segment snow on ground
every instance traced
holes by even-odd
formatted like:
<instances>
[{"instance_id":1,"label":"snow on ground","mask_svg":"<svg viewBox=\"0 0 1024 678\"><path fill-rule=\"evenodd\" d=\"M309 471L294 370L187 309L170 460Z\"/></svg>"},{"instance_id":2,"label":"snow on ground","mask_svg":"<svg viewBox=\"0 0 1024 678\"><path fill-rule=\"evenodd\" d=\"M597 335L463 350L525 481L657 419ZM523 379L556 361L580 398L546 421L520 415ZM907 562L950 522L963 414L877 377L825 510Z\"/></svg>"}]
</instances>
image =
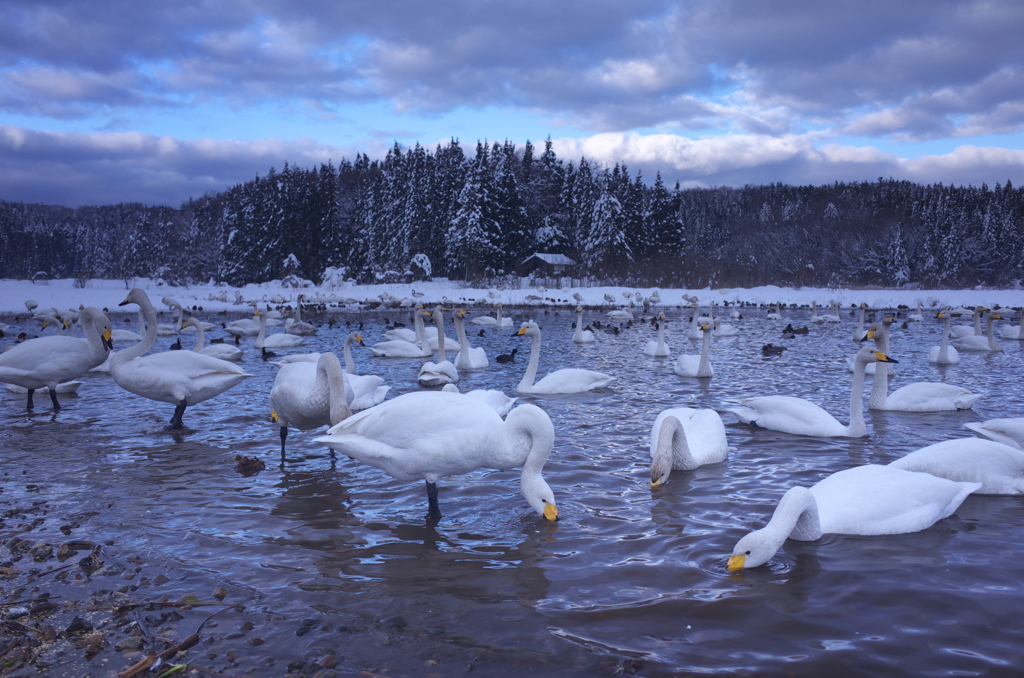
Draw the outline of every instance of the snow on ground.
<instances>
[{"instance_id":1,"label":"snow on ground","mask_svg":"<svg viewBox=\"0 0 1024 678\"><path fill-rule=\"evenodd\" d=\"M808 305L814 300L821 309L836 299L846 308L863 302L876 309L904 305L914 308L919 301L927 308L939 309L947 305L971 307L980 304L988 306L1017 307L1024 305L1024 291L983 289L941 290L790 288L766 286L752 288L688 289L643 288L614 286L560 289L527 288L519 289L498 289L473 287L464 282L444 279L409 284L343 285L334 289L311 287L298 289L284 286L278 281L235 288L222 284L210 284L175 287L145 279L136 279L131 285L146 289L158 309L166 309L160 299L171 296L188 308L201 307L206 311L232 310L241 312L246 310L245 303L255 301L264 304L294 303L300 293L310 302L317 301L343 303L379 301L385 293L399 300L406 298L424 304L448 303L453 305L474 304L539 305L557 303L573 304L580 303L573 295L578 294L585 306L616 306L628 303L623 294L649 296L657 290L663 306L689 305L682 295L695 296L702 305L714 300L720 307L724 302L763 305L776 303ZM25 313L25 300L34 300L40 309L52 307L63 310L85 305L114 310L127 294L127 287L122 280L90 280L81 288L76 288L73 279L38 282L18 280L0 280L0 313ZM241 294L243 304L236 304L236 288ZM606 301L606 294L614 299L614 303Z\"/></svg>"}]
</instances>

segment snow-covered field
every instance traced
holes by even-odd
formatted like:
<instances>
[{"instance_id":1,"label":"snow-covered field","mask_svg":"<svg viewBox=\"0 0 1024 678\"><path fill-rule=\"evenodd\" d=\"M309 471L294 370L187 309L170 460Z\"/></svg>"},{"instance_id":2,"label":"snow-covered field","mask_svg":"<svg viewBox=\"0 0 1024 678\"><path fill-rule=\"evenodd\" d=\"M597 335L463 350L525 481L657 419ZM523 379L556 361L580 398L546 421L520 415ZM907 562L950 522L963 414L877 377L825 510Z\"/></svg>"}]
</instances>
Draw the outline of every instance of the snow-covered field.
<instances>
[{"instance_id":1,"label":"snow-covered field","mask_svg":"<svg viewBox=\"0 0 1024 678\"><path fill-rule=\"evenodd\" d=\"M767 286L753 288L689 289L598 287L559 289L489 289L470 286L461 281L439 280L409 284L346 285L330 290L320 287L296 288L282 286L279 281L234 288L219 283L176 287L138 278L132 284L146 290L157 305L163 297L172 296L187 308L198 306L207 311L234 310L243 311L247 302L256 301L265 304L293 303L301 293L310 301L319 300L330 303L379 301L384 293L398 300L409 299L419 303L538 305L557 303L580 303L573 295L578 294L585 306L612 306L605 295L614 299L614 305L626 303L626 293L634 299L637 292L648 297L657 290L662 305L677 306L690 303L682 295L694 296L703 304L723 302L767 305L776 303L809 305L814 300L820 308L837 299L845 308L862 302L877 309L905 305L914 308L919 301L927 308L941 308L947 305L971 307L977 305L1019 307L1024 305L1024 291L984 289L939 290L791 288ZM40 309L53 307L59 310L89 306L113 308L124 299L128 289L122 280L92 280L77 289L73 279L42 281L0 280L0 313L21 313L26 311L25 301L34 300ZM238 290L243 303L236 303Z\"/></svg>"}]
</instances>

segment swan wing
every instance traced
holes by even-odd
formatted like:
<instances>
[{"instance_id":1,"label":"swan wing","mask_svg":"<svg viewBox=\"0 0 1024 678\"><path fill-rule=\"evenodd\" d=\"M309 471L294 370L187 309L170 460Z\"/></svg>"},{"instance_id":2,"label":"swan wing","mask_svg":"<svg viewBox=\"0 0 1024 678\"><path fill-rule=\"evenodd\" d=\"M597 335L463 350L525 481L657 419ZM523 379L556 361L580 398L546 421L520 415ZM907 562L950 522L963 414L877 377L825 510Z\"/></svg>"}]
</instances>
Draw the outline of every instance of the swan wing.
<instances>
[{"instance_id":1,"label":"swan wing","mask_svg":"<svg viewBox=\"0 0 1024 678\"><path fill-rule=\"evenodd\" d=\"M909 533L919 531L952 514L968 495L982 487L980 482L960 482L890 466L866 465L837 472L810 488L818 506L821 533L872 535Z\"/></svg>"},{"instance_id":2,"label":"swan wing","mask_svg":"<svg viewBox=\"0 0 1024 678\"><path fill-rule=\"evenodd\" d=\"M390 340L392 341L380 342L369 347L370 351L377 357L401 357L414 358L423 356L423 350L416 344L408 341L398 340Z\"/></svg>"},{"instance_id":3,"label":"swan wing","mask_svg":"<svg viewBox=\"0 0 1024 678\"><path fill-rule=\"evenodd\" d=\"M921 412L951 411L969 409L981 398L983 394L975 394L964 388L948 384L933 382L919 382L904 386L889 394L886 400L886 410Z\"/></svg>"},{"instance_id":4,"label":"swan wing","mask_svg":"<svg viewBox=\"0 0 1024 678\"><path fill-rule=\"evenodd\" d=\"M1024 418L1003 418L979 422L972 422L964 424L965 427L986 438L1020 449L1024 450Z\"/></svg>"},{"instance_id":5,"label":"swan wing","mask_svg":"<svg viewBox=\"0 0 1024 678\"><path fill-rule=\"evenodd\" d=\"M1004 495L1024 494L1024 451L992 440L972 437L945 441L919 449L891 463L891 467L931 474L938 477L964 482L977 482L983 485L976 493Z\"/></svg>"},{"instance_id":6,"label":"swan wing","mask_svg":"<svg viewBox=\"0 0 1024 678\"><path fill-rule=\"evenodd\" d=\"M793 434L819 436L841 436L847 434L847 427L818 405L807 400L793 396L773 395L740 400L740 407L725 408L739 417L742 423L754 424L761 427Z\"/></svg>"},{"instance_id":7,"label":"swan wing","mask_svg":"<svg viewBox=\"0 0 1024 678\"><path fill-rule=\"evenodd\" d=\"M608 386L615 378L604 373L578 368L565 368L551 373L533 384L529 392L543 394L565 394L580 393Z\"/></svg>"},{"instance_id":8,"label":"swan wing","mask_svg":"<svg viewBox=\"0 0 1024 678\"><path fill-rule=\"evenodd\" d=\"M29 340L17 345L0 355L0 380L33 389L69 381L102 363L104 359L96 360L90 354L88 340L64 336L48 336Z\"/></svg>"}]
</instances>

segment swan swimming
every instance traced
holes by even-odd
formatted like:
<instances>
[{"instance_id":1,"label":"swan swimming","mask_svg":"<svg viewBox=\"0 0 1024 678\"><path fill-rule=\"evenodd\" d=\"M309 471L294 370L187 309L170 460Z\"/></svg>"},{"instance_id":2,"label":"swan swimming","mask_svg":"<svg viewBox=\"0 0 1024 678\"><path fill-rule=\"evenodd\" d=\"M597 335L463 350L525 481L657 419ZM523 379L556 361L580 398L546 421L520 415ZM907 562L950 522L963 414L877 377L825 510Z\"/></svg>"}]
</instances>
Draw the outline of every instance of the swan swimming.
<instances>
[{"instance_id":1,"label":"swan swimming","mask_svg":"<svg viewBox=\"0 0 1024 678\"><path fill-rule=\"evenodd\" d=\"M670 357L671 351L665 340L665 327L666 323L663 313L659 313L657 317L657 339L646 342L644 349L644 354L655 357Z\"/></svg>"},{"instance_id":2,"label":"swan swimming","mask_svg":"<svg viewBox=\"0 0 1024 678\"><path fill-rule=\"evenodd\" d=\"M774 395L751 398L741 400L739 406L725 409L737 415L741 423L752 424L765 428L793 434L823 437L861 437L868 434L863 415L863 402L864 366L870 362L898 362L884 354L865 346L857 355L850 402L850 425L844 425L821 407L805 399L791 396Z\"/></svg>"},{"instance_id":3,"label":"swan swimming","mask_svg":"<svg viewBox=\"0 0 1024 678\"><path fill-rule=\"evenodd\" d=\"M942 335L939 346L931 347L928 357L928 362L941 366L957 364L961 361L957 350L953 346L949 345L949 339L951 316L950 309L948 308L939 312L936 317L944 320Z\"/></svg>"},{"instance_id":4,"label":"swan swimming","mask_svg":"<svg viewBox=\"0 0 1024 678\"><path fill-rule=\"evenodd\" d=\"M265 348L269 349L282 348L292 348L300 345L305 342L306 336L283 333L279 333L267 336L266 334L267 320L266 314L256 310L256 314L259 319L259 330L253 347L259 350Z\"/></svg>"},{"instance_id":5,"label":"swan swimming","mask_svg":"<svg viewBox=\"0 0 1024 678\"><path fill-rule=\"evenodd\" d=\"M156 311L144 289L134 288L120 305L135 303L142 309L148 324L142 342L113 353L110 360L110 372L116 383L127 391L150 399L174 404L176 408L170 422L170 429L184 428L182 418L187 406L197 404L220 394L247 378L252 376L233 363L190 351L173 351L144 355L157 340Z\"/></svg>"},{"instance_id":6,"label":"swan swimming","mask_svg":"<svg viewBox=\"0 0 1024 678\"><path fill-rule=\"evenodd\" d=\"M457 309L453 315L453 321L461 348L456 357L455 368L462 370L485 369L489 364L485 350L481 347L472 347L465 332L464 317L467 313L464 309Z\"/></svg>"},{"instance_id":7,"label":"swan swimming","mask_svg":"<svg viewBox=\"0 0 1024 678\"><path fill-rule=\"evenodd\" d=\"M406 394L352 416L329 430L328 435L315 439L359 461L380 469L399 480L425 480L427 489L429 510L428 519L441 518L436 485L439 478L467 473L482 468L510 469L522 465L521 490L529 505L539 514L554 522L558 514L552 491L541 475L542 469L554 445L554 427L547 413L533 405L521 405L511 410L504 421L490 405L480 400L460 393L420 391Z\"/></svg>"},{"instance_id":8,"label":"swan swimming","mask_svg":"<svg viewBox=\"0 0 1024 678\"><path fill-rule=\"evenodd\" d=\"M707 464L717 463L727 459L728 449L725 429L720 415L712 409L669 408L659 413L652 428L650 446L651 467L650 471L652 487L665 483L673 470L691 470Z\"/></svg>"},{"instance_id":9,"label":"swan swimming","mask_svg":"<svg viewBox=\"0 0 1024 678\"><path fill-rule=\"evenodd\" d=\"M679 355L674 366L674 371L677 375L685 377L710 378L715 374L709 359L711 336L711 331L708 323L701 323L700 328L702 335L702 343L700 355L686 354Z\"/></svg>"},{"instance_id":10,"label":"swan swimming","mask_svg":"<svg viewBox=\"0 0 1024 678\"><path fill-rule=\"evenodd\" d=\"M981 487L981 483L952 481L925 473L909 471L889 466L865 465L836 472L809 488L798 486L791 488L784 494L767 525L742 537L737 543L727 564L729 573L767 563L789 537L799 541L814 541L827 534L880 535L911 533L925 529L954 512L967 496Z\"/></svg>"},{"instance_id":11,"label":"swan swimming","mask_svg":"<svg viewBox=\"0 0 1024 678\"><path fill-rule=\"evenodd\" d=\"M442 305L437 305L433 311L426 312L426 316L434 320L437 326L438 348L437 362L429 361L423 364L419 372L417 380L421 386L441 386L448 383L457 383L460 378L458 370L452 362L446 359L445 352L446 339L444 335L443 318L443 309Z\"/></svg>"},{"instance_id":12,"label":"swan swimming","mask_svg":"<svg viewBox=\"0 0 1024 678\"><path fill-rule=\"evenodd\" d=\"M369 347L372 354L378 357L413 358L420 357L428 357L432 354L422 318L428 317L429 313L419 306L414 313L415 341L399 338L377 343ZM400 328L407 332L406 328ZM407 336L405 335L393 335L397 336ZM396 329L389 332L396 332Z\"/></svg>"},{"instance_id":13,"label":"swan swimming","mask_svg":"<svg viewBox=\"0 0 1024 678\"><path fill-rule=\"evenodd\" d=\"M197 342L193 349L194 352L233 362L240 362L244 354L243 350L229 344L220 343L212 344L208 346L205 345L205 328L199 321L194 318L190 318L186 321L185 325L193 328L197 333Z\"/></svg>"},{"instance_id":14,"label":"swan swimming","mask_svg":"<svg viewBox=\"0 0 1024 678\"><path fill-rule=\"evenodd\" d=\"M987 329L985 335L981 336L976 335L964 336L952 339L950 343L959 351L978 352L997 352L1005 350L994 337L993 321L1001 319L1001 315L996 311L989 311L986 315L986 323Z\"/></svg>"},{"instance_id":15,"label":"swan swimming","mask_svg":"<svg viewBox=\"0 0 1024 678\"><path fill-rule=\"evenodd\" d=\"M581 306L577 306L576 310L577 316L576 325L572 341L578 343L591 343L596 341L595 333L589 329L584 329L583 322L583 310Z\"/></svg>"},{"instance_id":16,"label":"swan swimming","mask_svg":"<svg viewBox=\"0 0 1024 678\"><path fill-rule=\"evenodd\" d=\"M906 385L888 394L888 364L878 363L873 385L868 401L868 408L874 410L925 412L952 411L970 409L983 395L971 393L968 389L950 384L935 382L917 382ZM878 351L889 353L889 326L891 318L881 324L875 324L868 328L867 338L874 340Z\"/></svg>"},{"instance_id":17,"label":"swan swimming","mask_svg":"<svg viewBox=\"0 0 1024 678\"><path fill-rule=\"evenodd\" d=\"M532 342L530 360L525 374L517 387L517 392L525 394L571 394L584 392L605 387L616 378L603 373L579 368L566 368L557 370L547 375L539 381L535 381L539 364L541 337L541 331L538 325L531 320L524 323L514 335L530 337Z\"/></svg>"},{"instance_id":18,"label":"swan swimming","mask_svg":"<svg viewBox=\"0 0 1024 678\"><path fill-rule=\"evenodd\" d=\"M86 372L102 364L107 358L112 347L110 320L96 307L88 307L82 312L80 321L87 336L83 339L61 335L53 335L27 340L0 354L0 381L22 387L27 390L27 410L33 410L33 394L36 389L47 388L55 412L62 410L57 397L59 386L72 381Z\"/></svg>"},{"instance_id":19,"label":"swan swimming","mask_svg":"<svg viewBox=\"0 0 1024 678\"><path fill-rule=\"evenodd\" d=\"M327 425L334 426L350 416L352 412L347 402L345 373L335 355L328 352L319 355L316 362L301 361L285 363L280 367L270 392L271 414L272 420L278 422L280 428L281 458L285 461L285 444L289 425L302 430L308 430Z\"/></svg>"}]
</instances>

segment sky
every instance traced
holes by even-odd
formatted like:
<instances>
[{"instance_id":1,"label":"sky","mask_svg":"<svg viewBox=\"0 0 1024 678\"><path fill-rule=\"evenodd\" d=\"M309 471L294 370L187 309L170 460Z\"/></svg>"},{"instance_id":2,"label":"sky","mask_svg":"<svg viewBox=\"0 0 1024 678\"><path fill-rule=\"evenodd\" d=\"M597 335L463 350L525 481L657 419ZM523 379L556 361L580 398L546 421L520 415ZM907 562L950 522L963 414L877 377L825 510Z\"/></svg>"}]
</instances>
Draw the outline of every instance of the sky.
<instances>
[{"instance_id":1,"label":"sky","mask_svg":"<svg viewBox=\"0 0 1024 678\"><path fill-rule=\"evenodd\" d=\"M565 162L585 157L605 168L621 162L651 181L659 170L668 186L738 186L776 182L801 185L889 178L944 184L1024 183L1024 4L1018 0L866 0L826 2L819 0L567 1L415 0L214 0L145 1L0 0L0 199L74 206L134 202L177 206L190 198L221 191L288 164L308 168L362 154L380 159L392 145L436 147L455 137L469 151L480 141L551 143Z\"/></svg>"}]
</instances>

